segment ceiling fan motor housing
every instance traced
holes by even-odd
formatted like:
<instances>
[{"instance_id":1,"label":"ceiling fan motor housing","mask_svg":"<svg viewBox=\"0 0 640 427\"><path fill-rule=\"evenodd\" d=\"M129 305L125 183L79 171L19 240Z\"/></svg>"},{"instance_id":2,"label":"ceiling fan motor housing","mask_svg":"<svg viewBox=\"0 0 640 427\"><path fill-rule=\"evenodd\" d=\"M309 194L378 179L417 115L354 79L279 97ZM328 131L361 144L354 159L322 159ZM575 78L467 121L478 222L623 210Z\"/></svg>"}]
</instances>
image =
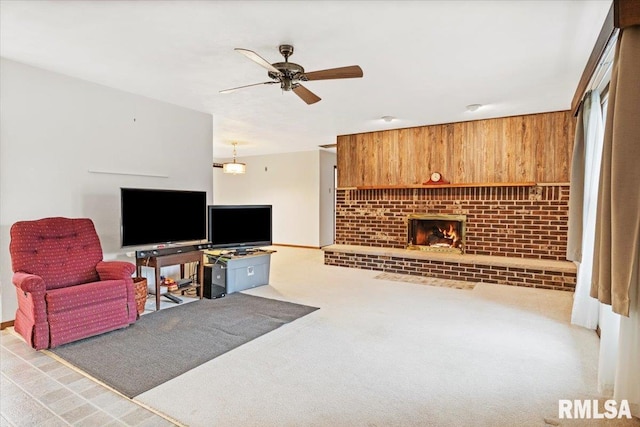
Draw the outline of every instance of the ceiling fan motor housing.
<instances>
[{"instance_id":1,"label":"ceiling fan motor housing","mask_svg":"<svg viewBox=\"0 0 640 427\"><path fill-rule=\"evenodd\" d=\"M281 74L277 74L273 72L269 71L268 76L272 79L281 83L281 89L285 91L291 91L304 74L304 68L299 64L288 62L288 58L293 54L294 49L292 45L284 44L279 46L279 51L285 57L285 62L272 63L272 66L279 70Z\"/></svg>"},{"instance_id":2,"label":"ceiling fan motor housing","mask_svg":"<svg viewBox=\"0 0 640 427\"><path fill-rule=\"evenodd\" d=\"M272 65L276 68L282 73L279 75L272 72L268 72L268 76L274 80L281 82L281 88L286 91L292 90L292 84L293 84L300 80L304 72L304 68L298 64L287 62L273 63Z\"/></svg>"}]
</instances>

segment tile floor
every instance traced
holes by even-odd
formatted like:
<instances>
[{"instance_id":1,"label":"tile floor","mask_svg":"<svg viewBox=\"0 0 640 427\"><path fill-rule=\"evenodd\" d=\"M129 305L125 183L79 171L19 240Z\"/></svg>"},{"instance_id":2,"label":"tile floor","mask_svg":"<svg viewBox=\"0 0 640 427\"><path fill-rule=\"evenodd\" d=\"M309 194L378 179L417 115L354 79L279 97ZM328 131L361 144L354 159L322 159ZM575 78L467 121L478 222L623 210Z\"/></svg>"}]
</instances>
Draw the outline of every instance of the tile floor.
<instances>
[{"instance_id":1,"label":"tile floor","mask_svg":"<svg viewBox=\"0 0 640 427\"><path fill-rule=\"evenodd\" d=\"M18 336L13 331L11 327L0 332L0 427L43 426L51 427L60 426L109 426L163 427L179 425L147 409L143 406L93 381L43 352L33 350ZM147 302L145 314L152 312L155 306L155 297L151 295ZM167 302L163 299L161 309L172 307L175 303ZM196 299L183 298L187 303Z\"/></svg>"}]
</instances>

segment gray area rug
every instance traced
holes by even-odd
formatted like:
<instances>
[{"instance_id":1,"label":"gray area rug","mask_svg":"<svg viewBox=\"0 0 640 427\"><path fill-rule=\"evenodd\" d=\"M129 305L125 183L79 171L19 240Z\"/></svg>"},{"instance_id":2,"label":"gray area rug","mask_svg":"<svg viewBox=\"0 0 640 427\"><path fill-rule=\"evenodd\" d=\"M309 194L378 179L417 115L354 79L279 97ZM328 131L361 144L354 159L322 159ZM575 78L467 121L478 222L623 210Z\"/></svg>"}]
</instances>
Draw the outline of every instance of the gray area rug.
<instances>
[{"instance_id":1,"label":"gray area rug","mask_svg":"<svg viewBox=\"0 0 640 427\"><path fill-rule=\"evenodd\" d=\"M223 298L211 300L204 299L144 315L134 324L129 327L64 345L49 351L98 380L130 398L136 396L270 331L318 309L313 307L239 293L233 293Z\"/></svg>"}]
</instances>

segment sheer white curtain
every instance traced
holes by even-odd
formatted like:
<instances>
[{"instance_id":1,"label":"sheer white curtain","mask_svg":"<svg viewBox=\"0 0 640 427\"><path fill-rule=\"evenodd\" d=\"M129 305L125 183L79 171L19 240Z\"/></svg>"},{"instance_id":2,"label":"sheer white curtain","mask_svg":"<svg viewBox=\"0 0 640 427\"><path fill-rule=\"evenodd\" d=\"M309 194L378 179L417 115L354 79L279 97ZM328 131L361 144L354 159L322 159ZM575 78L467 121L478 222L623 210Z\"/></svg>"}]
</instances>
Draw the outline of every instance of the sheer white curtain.
<instances>
[{"instance_id":1,"label":"sheer white curtain","mask_svg":"<svg viewBox=\"0 0 640 427\"><path fill-rule=\"evenodd\" d=\"M581 262L578 263L576 290L574 294L571 323L595 330L599 321L599 302L590 296L594 250L598 193L604 135L603 117L599 92L591 91L585 97L583 104L582 123L576 124L582 127L584 138L584 147L576 147L576 151L584 149L584 179L582 217Z\"/></svg>"},{"instance_id":2,"label":"sheer white curtain","mask_svg":"<svg viewBox=\"0 0 640 427\"><path fill-rule=\"evenodd\" d=\"M613 312L611 306L600 303L600 314L599 318L600 334L599 362L598 369L598 390L605 395L610 396L614 396L618 364L617 361L619 353L620 335L620 315Z\"/></svg>"}]
</instances>

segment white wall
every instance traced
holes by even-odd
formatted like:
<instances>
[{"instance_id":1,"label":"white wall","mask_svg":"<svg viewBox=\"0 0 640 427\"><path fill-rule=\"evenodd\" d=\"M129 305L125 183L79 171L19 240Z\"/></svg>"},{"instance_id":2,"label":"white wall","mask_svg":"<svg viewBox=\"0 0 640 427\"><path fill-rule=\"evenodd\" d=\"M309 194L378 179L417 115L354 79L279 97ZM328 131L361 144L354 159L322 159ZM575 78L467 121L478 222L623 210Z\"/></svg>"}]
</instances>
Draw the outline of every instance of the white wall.
<instances>
[{"instance_id":1,"label":"white wall","mask_svg":"<svg viewBox=\"0 0 640 427\"><path fill-rule=\"evenodd\" d=\"M241 157L236 160L247 164L247 173L243 175L224 174L221 169L214 169L214 179L213 198L215 204L273 204L273 244L283 244L316 247L321 247L320 229L321 215L321 203L319 195L321 184L320 170L321 156L319 150L270 155Z\"/></svg>"},{"instance_id":2,"label":"white wall","mask_svg":"<svg viewBox=\"0 0 640 427\"><path fill-rule=\"evenodd\" d=\"M13 320L16 308L15 290L11 282L12 272L9 253L9 227L16 221L52 216L88 217L93 219L102 243L106 259L118 258L132 260L124 255L127 249L120 248L119 231L120 210L119 187L163 188L207 191L209 203L212 199L212 115L176 106L3 59L0 65L0 271L1 321ZM119 172L125 174L90 174L89 170ZM167 177L138 176L133 174L163 175Z\"/></svg>"}]
</instances>

